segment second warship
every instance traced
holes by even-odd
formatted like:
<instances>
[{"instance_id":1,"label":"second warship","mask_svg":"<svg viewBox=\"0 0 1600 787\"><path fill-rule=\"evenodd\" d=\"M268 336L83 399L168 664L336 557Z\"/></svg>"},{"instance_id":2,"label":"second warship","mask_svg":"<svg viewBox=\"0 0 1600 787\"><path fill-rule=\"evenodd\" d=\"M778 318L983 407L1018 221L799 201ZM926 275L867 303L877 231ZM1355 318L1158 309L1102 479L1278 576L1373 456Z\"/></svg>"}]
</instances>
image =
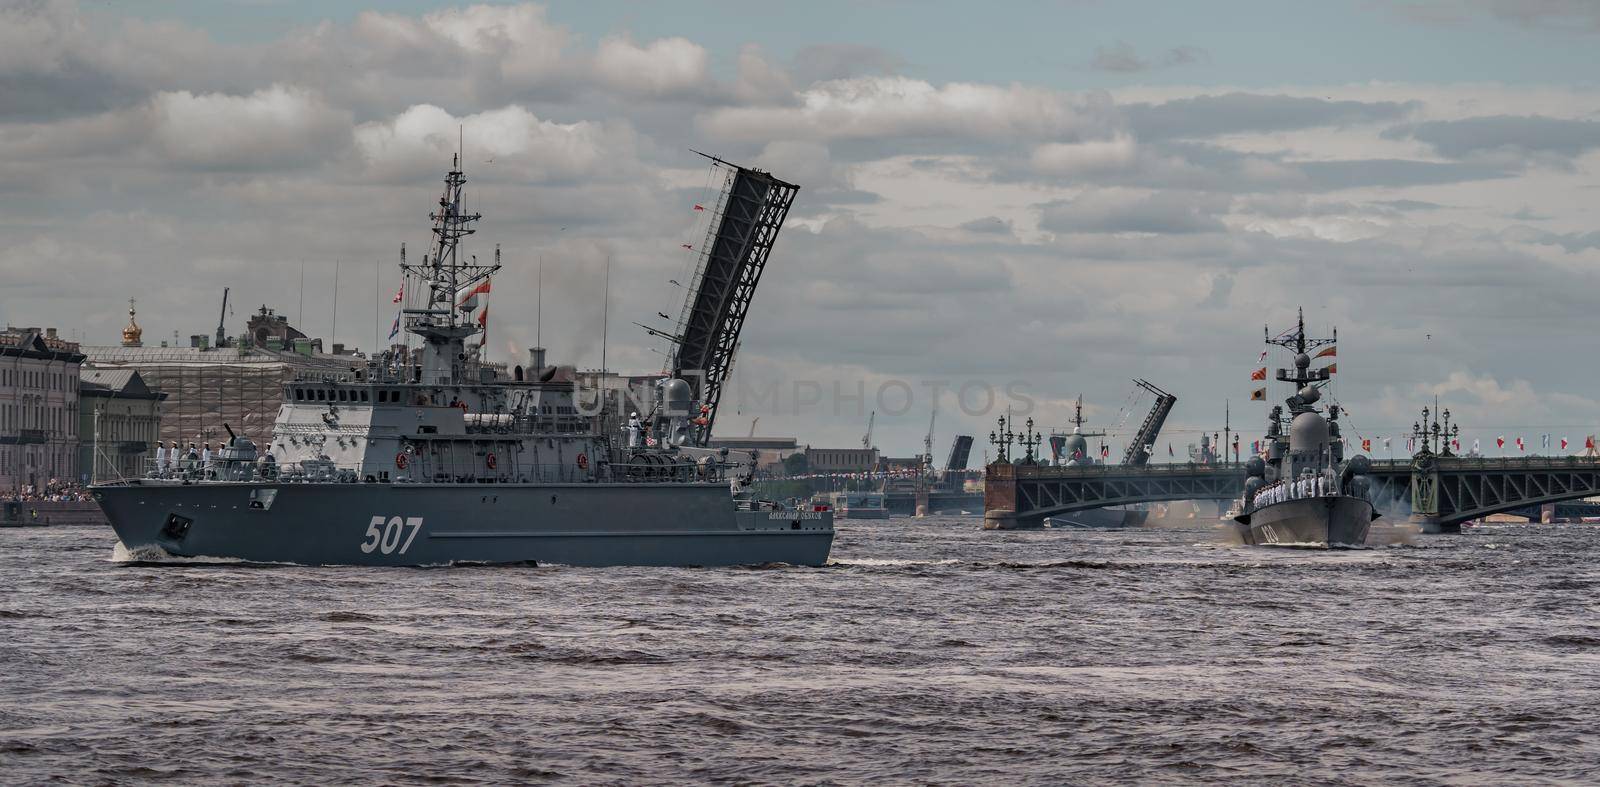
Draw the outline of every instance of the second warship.
<instances>
[{"instance_id":1,"label":"second warship","mask_svg":"<svg viewBox=\"0 0 1600 787\"><path fill-rule=\"evenodd\" d=\"M1136 527L1145 524L1150 512L1142 508L1117 506L1076 511L1045 518L1042 524L1048 528L1075 528L1106 529ZM1050 435L1049 440L1053 462L1061 466L1073 467L1103 464L1095 459L1095 452L1091 452L1087 437L1105 437L1105 432L1084 432L1083 399L1080 394L1076 401L1070 433L1054 432Z\"/></svg>"},{"instance_id":2,"label":"second warship","mask_svg":"<svg viewBox=\"0 0 1600 787\"><path fill-rule=\"evenodd\" d=\"M1328 406L1326 418L1315 407L1332 372L1327 368L1311 370L1312 351L1334 344L1337 334L1331 339L1307 339L1302 310L1293 333L1266 338L1267 343L1293 351L1293 369L1277 369L1276 380L1293 384L1295 392L1285 400L1289 414L1287 435L1284 431L1284 406L1272 407L1264 454L1252 457L1246 464L1247 476L1238 514L1234 518L1244 544L1318 548L1357 547L1365 544L1371 522L1378 517L1368 496L1370 461L1362 454L1345 459L1336 403Z\"/></svg>"}]
</instances>

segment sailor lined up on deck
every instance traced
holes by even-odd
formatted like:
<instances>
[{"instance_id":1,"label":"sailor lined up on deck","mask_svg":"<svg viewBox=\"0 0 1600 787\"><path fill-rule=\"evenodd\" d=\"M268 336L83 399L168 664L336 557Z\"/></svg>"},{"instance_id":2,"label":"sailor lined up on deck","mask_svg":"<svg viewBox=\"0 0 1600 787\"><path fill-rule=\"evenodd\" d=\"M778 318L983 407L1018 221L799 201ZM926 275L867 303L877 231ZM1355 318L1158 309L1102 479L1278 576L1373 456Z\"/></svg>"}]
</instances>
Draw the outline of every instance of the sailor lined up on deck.
<instances>
[{"instance_id":1,"label":"sailor lined up on deck","mask_svg":"<svg viewBox=\"0 0 1600 787\"><path fill-rule=\"evenodd\" d=\"M636 411L630 413L630 417L624 429L628 435L628 444L630 448L639 448L642 428L642 423Z\"/></svg>"}]
</instances>

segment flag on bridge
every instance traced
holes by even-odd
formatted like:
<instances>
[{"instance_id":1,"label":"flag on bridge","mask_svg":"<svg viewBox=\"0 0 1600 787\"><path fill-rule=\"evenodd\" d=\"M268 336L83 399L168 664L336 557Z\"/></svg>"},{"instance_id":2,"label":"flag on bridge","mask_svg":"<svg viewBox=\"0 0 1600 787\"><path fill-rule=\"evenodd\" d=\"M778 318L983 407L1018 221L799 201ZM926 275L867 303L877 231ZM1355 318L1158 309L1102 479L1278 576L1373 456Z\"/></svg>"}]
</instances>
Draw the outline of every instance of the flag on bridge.
<instances>
[{"instance_id":1,"label":"flag on bridge","mask_svg":"<svg viewBox=\"0 0 1600 787\"><path fill-rule=\"evenodd\" d=\"M1250 379L1253 380L1259 380L1264 381L1266 378L1266 374L1267 370L1265 366L1252 371Z\"/></svg>"},{"instance_id":2,"label":"flag on bridge","mask_svg":"<svg viewBox=\"0 0 1600 787\"><path fill-rule=\"evenodd\" d=\"M1372 449L1372 442L1370 438L1363 438L1362 441L1362 450L1365 452L1370 452Z\"/></svg>"},{"instance_id":3,"label":"flag on bridge","mask_svg":"<svg viewBox=\"0 0 1600 787\"><path fill-rule=\"evenodd\" d=\"M1518 436L1515 441L1519 451L1525 450L1525 446L1522 437Z\"/></svg>"},{"instance_id":4,"label":"flag on bridge","mask_svg":"<svg viewBox=\"0 0 1600 787\"><path fill-rule=\"evenodd\" d=\"M1337 366L1335 362L1325 367L1326 372L1330 374L1337 374Z\"/></svg>"},{"instance_id":5,"label":"flag on bridge","mask_svg":"<svg viewBox=\"0 0 1600 787\"><path fill-rule=\"evenodd\" d=\"M404 288L404 284L402 283L401 287L393 297L392 302L398 304L402 302L403 298Z\"/></svg>"},{"instance_id":6,"label":"flag on bridge","mask_svg":"<svg viewBox=\"0 0 1600 787\"><path fill-rule=\"evenodd\" d=\"M1541 435L1541 448L1547 451L1550 447L1550 435L1547 433Z\"/></svg>"},{"instance_id":7,"label":"flag on bridge","mask_svg":"<svg viewBox=\"0 0 1600 787\"><path fill-rule=\"evenodd\" d=\"M1387 450L1391 449L1392 444L1391 442L1392 438L1384 437L1383 442L1384 448Z\"/></svg>"},{"instance_id":8,"label":"flag on bridge","mask_svg":"<svg viewBox=\"0 0 1600 787\"><path fill-rule=\"evenodd\" d=\"M1569 442L1565 436L1560 439L1560 447L1563 451L1567 449Z\"/></svg>"},{"instance_id":9,"label":"flag on bridge","mask_svg":"<svg viewBox=\"0 0 1600 787\"><path fill-rule=\"evenodd\" d=\"M693 210L699 212L703 212L705 209L703 205L699 204L693 204Z\"/></svg>"},{"instance_id":10,"label":"flag on bridge","mask_svg":"<svg viewBox=\"0 0 1600 787\"><path fill-rule=\"evenodd\" d=\"M401 319L401 315L398 311L391 327L388 337L391 341L396 338L400 330Z\"/></svg>"},{"instance_id":11,"label":"flag on bridge","mask_svg":"<svg viewBox=\"0 0 1600 787\"><path fill-rule=\"evenodd\" d=\"M1503 449L1505 443L1505 439L1503 435L1499 435L1496 439L1497 448Z\"/></svg>"},{"instance_id":12,"label":"flag on bridge","mask_svg":"<svg viewBox=\"0 0 1600 787\"><path fill-rule=\"evenodd\" d=\"M1169 457L1174 456L1175 456L1173 446L1169 441Z\"/></svg>"},{"instance_id":13,"label":"flag on bridge","mask_svg":"<svg viewBox=\"0 0 1600 787\"><path fill-rule=\"evenodd\" d=\"M1336 346L1329 346L1313 356L1313 359L1327 357L1336 357Z\"/></svg>"},{"instance_id":14,"label":"flag on bridge","mask_svg":"<svg viewBox=\"0 0 1600 787\"><path fill-rule=\"evenodd\" d=\"M1480 453L1480 440L1476 438L1474 440L1474 444L1473 453Z\"/></svg>"},{"instance_id":15,"label":"flag on bridge","mask_svg":"<svg viewBox=\"0 0 1600 787\"><path fill-rule=\"evenodd\" d=\"M1269 354L1267 350L1263 350L1259 355L1258 359L1258 363L1264 362Z\"/></svg>"},{"instance_id":16,"label":"flag on bridge","mask_svg":"<svg viewBox=\"0 0 1600 787\"><path fill-rule=\"evenodd\" d=\"M1251 392L1250 399L1252 401L1264 401L1266 398L1266 387L1256 389Z\"/></svg>"}]
</instances>

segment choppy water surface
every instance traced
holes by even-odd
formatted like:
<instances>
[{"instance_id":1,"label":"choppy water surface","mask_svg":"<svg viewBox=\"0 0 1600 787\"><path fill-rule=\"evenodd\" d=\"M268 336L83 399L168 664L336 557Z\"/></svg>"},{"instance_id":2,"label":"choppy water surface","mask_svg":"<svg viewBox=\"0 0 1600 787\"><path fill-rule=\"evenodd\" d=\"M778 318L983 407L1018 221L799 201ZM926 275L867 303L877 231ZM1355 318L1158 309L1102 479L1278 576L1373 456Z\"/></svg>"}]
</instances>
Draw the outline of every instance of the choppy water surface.
<instances>
[{"instance_id":1,"label":"choppy water surface","mask_svg":"<svg viewBox=\"0 0 1600 787\"><path fill-rule=\"evenodd\" d=\"M116 565L108 530L77 528L0 531L0 777L5 783L68 782L753 782L1371 781L1449 782L1594 781L1600 761L1600 526L1505 526L1367 551L1324 553L1223 546L1207 531L980 533L973 518L842 522L833 567L725 570L521 568L390 569Z\"/></svg>"}]
</instances>

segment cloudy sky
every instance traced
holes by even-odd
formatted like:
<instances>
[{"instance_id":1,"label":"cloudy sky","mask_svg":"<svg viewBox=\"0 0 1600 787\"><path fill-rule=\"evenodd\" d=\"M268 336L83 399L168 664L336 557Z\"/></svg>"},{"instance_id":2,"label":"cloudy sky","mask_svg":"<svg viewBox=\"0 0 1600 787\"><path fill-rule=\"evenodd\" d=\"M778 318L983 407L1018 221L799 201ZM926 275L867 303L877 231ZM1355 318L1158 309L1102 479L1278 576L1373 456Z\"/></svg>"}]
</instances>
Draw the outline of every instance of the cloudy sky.
<instances>
[{"instance_id":1,"label":"cloudy sky","mask_svg":"<svg viewBox=\"0 0 1600 787\"><path fill-rule=\"evenodd\" d=\"M496 283L490 347L503 357L540 339L563 361L598 367L605 259L613 260L608 365L632 372L659 369L662 348L630 324L681 310L683 281L707 227L691 205L712 200L719 181L691 148L767 169L803 187L758 293L718 432L792 435L816 445L854 445L876 408L875 442L894 455L920 450L935 388L963 389L939 396L938 452L956 431L988 435L985 386L1029 400L1040 424L1061 425L1081 392L1094 426L1129 428L1130 378L1144 377L1180 396L1170 430L1179 455L1200 429L1220 429L1225 399L1237 425L1258 432L1266 408L1246 401L1264 324L1285 328L1301 305L1315 331L1340 330L1336 394L1359 436L1396 435L1435 394L1463 420L1468 440L1600 433L1594 313L1600 291L1600 4L1591 0L1516 0L1173 3L1045 2L587 2L503 5L166 0L133 3L0 0L0 320L57 328L89 343L114 343L133 296L149 341L213 331L222 287L233 288L233 330L264 303L324 337L332 331L335 261L339 264L337 340L367 349L388 325L400 243L420 251L428 239L426 216L463 128L471 207L486 214L471 251L502 247L507 269ZM544 264L543 317L535 321L535 271Z\"/></svg>"}]
</instances>

